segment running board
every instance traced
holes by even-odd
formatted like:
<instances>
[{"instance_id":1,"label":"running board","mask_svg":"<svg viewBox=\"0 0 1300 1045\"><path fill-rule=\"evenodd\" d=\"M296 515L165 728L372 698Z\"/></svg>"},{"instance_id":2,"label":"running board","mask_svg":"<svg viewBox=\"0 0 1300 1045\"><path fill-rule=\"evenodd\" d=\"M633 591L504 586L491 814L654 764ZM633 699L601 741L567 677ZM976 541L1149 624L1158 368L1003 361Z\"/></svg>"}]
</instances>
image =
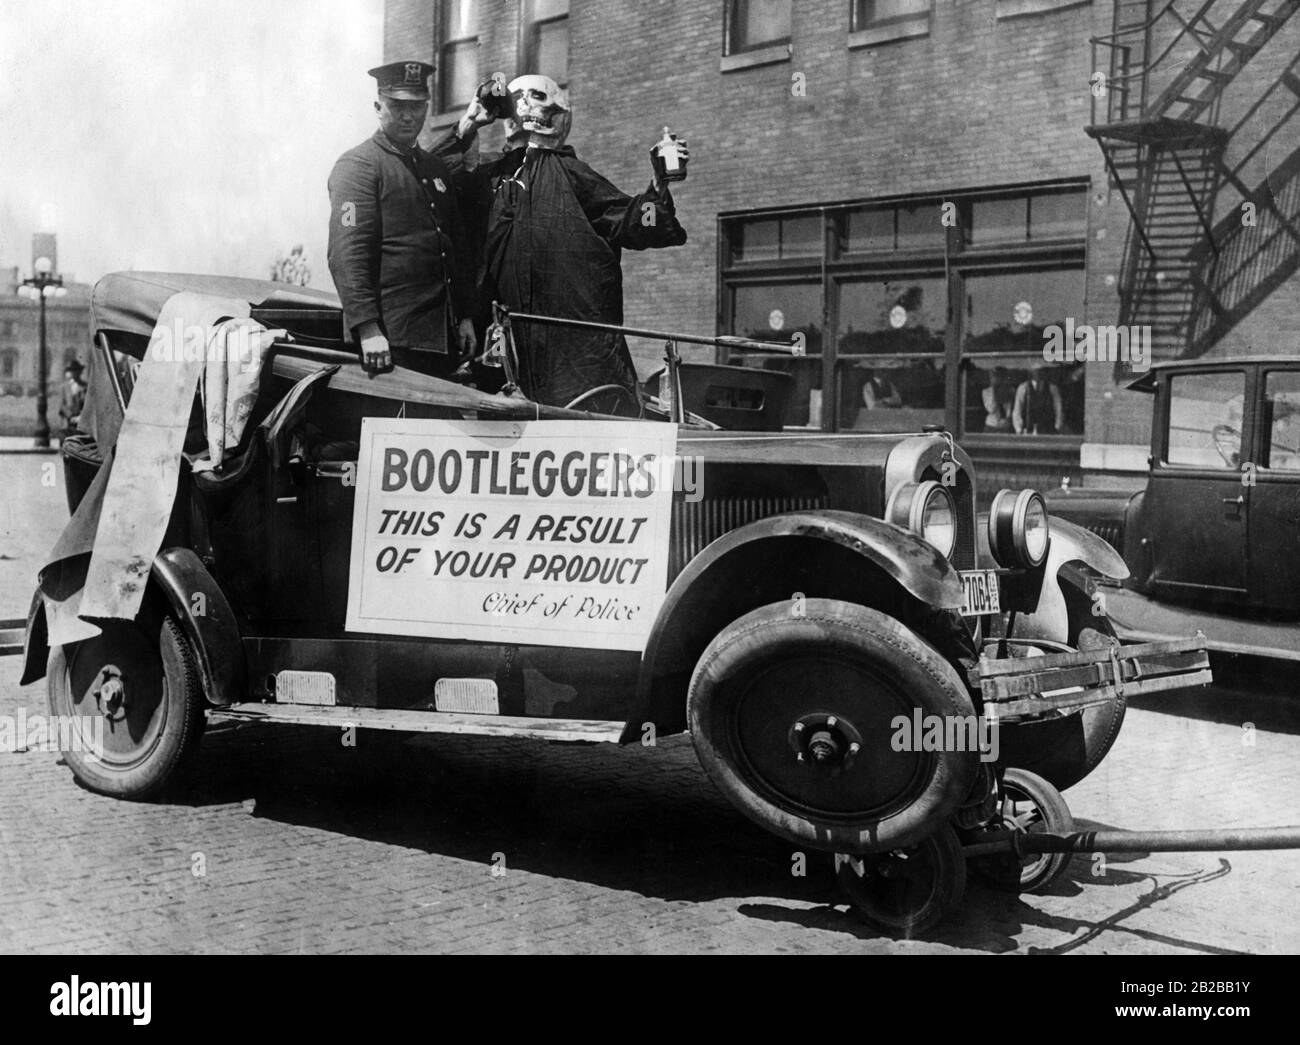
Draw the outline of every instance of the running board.
<instances>
[{"instance_id":1,"label":"running board","mask_svg":"<svg viewBox=\"0 0 1300 1045\"><path fill-rule=\"evenodd\" d=\"M208 709L208 720L389 730L416 733L436 733L516 737L568 742L617 743L624 730L623 721L533 718L465 713L266 703L244 703Z\"/></svg>"}]
</instances>

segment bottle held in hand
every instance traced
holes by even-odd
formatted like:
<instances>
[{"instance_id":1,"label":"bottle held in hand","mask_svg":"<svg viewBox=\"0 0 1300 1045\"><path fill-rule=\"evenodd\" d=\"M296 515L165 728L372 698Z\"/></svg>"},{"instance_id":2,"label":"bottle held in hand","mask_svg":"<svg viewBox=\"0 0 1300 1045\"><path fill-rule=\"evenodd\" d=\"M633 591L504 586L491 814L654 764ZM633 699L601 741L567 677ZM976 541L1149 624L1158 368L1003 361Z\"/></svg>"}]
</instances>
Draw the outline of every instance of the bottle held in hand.
<instances>
[{"instance_id":1,"label":"bottle held in hand","mask_svg":"<svg viewBox=\"0 0 1300 1045\"><path fill-rule=\"evenodd\" d=\"M675 134L670 133L669 127L665 127L663 137L654 147L652 153L653 164L659 181L663 183L682 181L687 177L686 167L687 159Z\"/></svg>"},{"instance_id":2,"label":"bottle held in hand","mask_svg":"<svg viewBox=\"0 0 1300 1045\"><path fill-rule=\"evenodd\" d=\"M511 97L508 89L505 74L496 71L489 80L480 85L478 92L478 99L488 113L496 119L505 119L512 115Z\"/></svg>"}]
</instances>

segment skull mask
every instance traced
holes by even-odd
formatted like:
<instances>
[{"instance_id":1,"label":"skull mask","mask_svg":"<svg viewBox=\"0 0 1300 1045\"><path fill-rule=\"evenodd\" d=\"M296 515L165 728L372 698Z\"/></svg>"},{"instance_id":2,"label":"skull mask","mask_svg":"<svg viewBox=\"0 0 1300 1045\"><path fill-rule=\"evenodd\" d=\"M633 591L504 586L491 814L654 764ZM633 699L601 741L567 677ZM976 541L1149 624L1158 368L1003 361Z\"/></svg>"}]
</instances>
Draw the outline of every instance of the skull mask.
<instances>
[{"instance_id":1,"label":"skull mask","mask_svg":"<svg viewBox=\"0 0 1300 1045\"><path fill-rule=\"evenodd\" d=\"M519 77L508 84L514 116L506 119L507 143L512 147L523 145L551 149L559 148L568 136L571 124L571 111L567 94L549 77L534 74Z\"/></svg>"}]
</instances>

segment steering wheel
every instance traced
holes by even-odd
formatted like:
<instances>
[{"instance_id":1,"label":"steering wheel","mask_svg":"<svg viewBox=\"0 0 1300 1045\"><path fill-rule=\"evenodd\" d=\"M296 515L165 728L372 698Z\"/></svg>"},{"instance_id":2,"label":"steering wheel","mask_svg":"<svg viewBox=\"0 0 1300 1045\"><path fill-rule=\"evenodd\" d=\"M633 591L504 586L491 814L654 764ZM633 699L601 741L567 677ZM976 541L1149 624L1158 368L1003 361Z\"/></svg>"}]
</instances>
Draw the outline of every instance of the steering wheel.
<instances>
[{"instance_id":1,"label":"steering wheel","mask_svg":"<svg viewBox=\"0 0 1300 1045\"><path fill-rule=\"evenodd\" d=\"M633 408L633 416L640 416L641 404L634 392L622 385L610 383L598 386L584 392L565 405L565 409L577 409L581 407L591 412L622 416L618 410L620 400L625 401ZM601 405L609 404L609 409L601 409L583 405L594 399Z\"/></svg>"},{"instance_id":2,"label":"steering wheel","mask_svg":"<svg viewBox=\"0 0 1300 1045\"><path fill-rule=\"evenodd\" d=\"M1240 432L1231 426L1224 424L1219 424L1214 426L1211 433L1217 452L1229 467L1237 468L1240 461Z\"/></svg>"}]
</instances>

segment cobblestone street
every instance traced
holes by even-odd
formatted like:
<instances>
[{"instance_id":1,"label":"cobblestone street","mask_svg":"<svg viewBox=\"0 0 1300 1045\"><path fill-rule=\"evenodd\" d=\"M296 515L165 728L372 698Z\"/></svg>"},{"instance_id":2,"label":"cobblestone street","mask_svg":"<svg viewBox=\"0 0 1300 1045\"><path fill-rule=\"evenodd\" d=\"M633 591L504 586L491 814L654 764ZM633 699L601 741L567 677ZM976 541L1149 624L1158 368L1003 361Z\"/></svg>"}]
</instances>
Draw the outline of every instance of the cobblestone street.
<instances>
[{"instance_id":1,"label":"cobblestone street","mask_svg":"<svg viewBox=\"0 0 1300 1045\"><path fill-rule=\"evenodd\" d=\"M363 733L352 749L333 730L220 725L205 736L194 782L162 803L117 802L83 790L51 753L0 753L0 952L358 952L1291 953L1300 950L1296 853L1284 852L1077 857L1050 895L1017 898L970 883L964 907L927 941L893 942L860 925L837 893L829 858L809 853L806 876L797 876L795 854L736 813L708 782L684 736L653 749ZM1277 683L1271 695L1254 697L1225 688L1163 696L1130 711L1116 748L1097 772L1066 794L1080 827L1143 828L1279 825L1300 821L1300 723L1294 692ZM40 466L53 457L0 457L9 510L2 544L4 618L24 613L35 564L66 512L60 488L40 485ZM0 716L44 712L44 683L18 688L19 657L0 659ZM51 520L40 539L22 529L34 518Z\"/></svg>"}]
</instances>

